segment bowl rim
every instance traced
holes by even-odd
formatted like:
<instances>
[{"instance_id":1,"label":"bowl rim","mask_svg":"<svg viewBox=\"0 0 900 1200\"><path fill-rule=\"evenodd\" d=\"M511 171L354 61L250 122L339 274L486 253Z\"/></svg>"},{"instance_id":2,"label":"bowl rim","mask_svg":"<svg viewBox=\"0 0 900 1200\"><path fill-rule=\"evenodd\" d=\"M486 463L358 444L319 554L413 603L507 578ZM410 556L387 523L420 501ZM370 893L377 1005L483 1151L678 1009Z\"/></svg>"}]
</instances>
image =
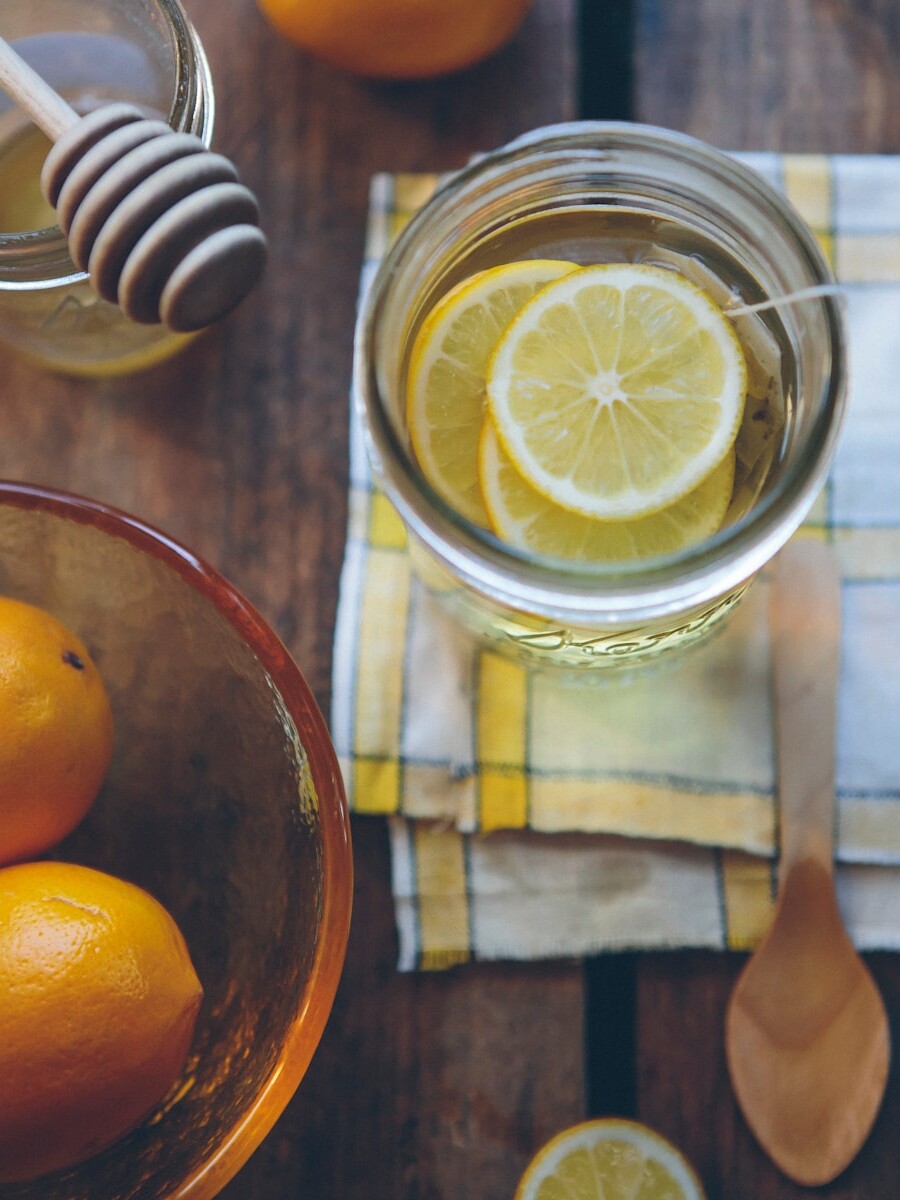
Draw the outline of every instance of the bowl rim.
<instances>
[{"instance_id":1,"label":"bowl rim","mask_svg":"<svg viewBox=\"0 0 900 1200\"><path fill-rule=\"evenodd\" d=\"M348 942L353 890L353 866L349 812L341 771L326 722L305 677L277 635L250 602L223 575L173 537L114 506L75 493L34 484L0 479L0 505L52 513L122 538L161 561L209 600L249 645L277 687L303 740L318 798L322 837L324 891L321 934L317 942L310 979L318 982L314 990L308 981L281 1051L253 1103L232 1126L224 1138L169 1195L167 1200L212 1200L255 1151L277 1121L308 1068L328 1020L342 972Z\"/></svg>"}]
</instances>

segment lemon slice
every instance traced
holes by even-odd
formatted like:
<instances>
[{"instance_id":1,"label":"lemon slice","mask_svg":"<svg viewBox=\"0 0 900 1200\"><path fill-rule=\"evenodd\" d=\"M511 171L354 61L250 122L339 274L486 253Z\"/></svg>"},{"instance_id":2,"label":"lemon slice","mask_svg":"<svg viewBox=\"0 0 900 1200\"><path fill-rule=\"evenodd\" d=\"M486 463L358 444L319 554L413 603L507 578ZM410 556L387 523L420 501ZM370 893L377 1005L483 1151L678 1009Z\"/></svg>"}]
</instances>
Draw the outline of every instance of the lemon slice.
<instances>
[{"instance_id":1,"label":"lemon slice","mask_svg":"<svg viewBox=\"0 0 900 1200\"><path fill-rule=\"evenodd\" d=\"M489 268L463 281L441 298L420 327L411 355L407 389L407 421L413 448L421 468L432 486L454 509L476 524L488 525L478 482L477 448L485 410L485 381L489 359L504 330L523 306L542 286L577 268L575 264L553 260L527 260Z\"/></svg>"},{"instance_id":2,"label":"lemon slice","mask_svg":"<svg viewBox=\"0 0 900 1200\"><path fill-rule=\"evenodd\" d=\"M598 1119L576 1125L560 1133L542 1148L531 1162L520 1182L513 1200L703 1200L703 1191L694 1171L676 1148L654 1131L637 1122L615 1119Z\"/></svg>"},{"instance_id":3,"label":"lemon slice","mask_svg":"<svg viewBox=\"0 0 900 1200\"><path fill-rule=\"evenodd\" d=\"M735 451L728 450L724 459L698 487L663 511L628 521L601 521L557 506L532 487L515 468L499 441L491 419L485 421L479 449L479 470L484 501L495 533L513 546L544 555L590 562L628 561L671 553L710 536L721 526L730 502L734 483Z\"/></svg>"},{"instance_id":4,"label":"lemon slice","mask_svg":"<svg viewBox=\"0 0 900 1200\"><path fill-rule=\"evenodd\" d=\"M741 346L726 316L703 290L673 271L646 265L606 264L581 269L545 287L520 311L498 344L490 364L487 385L488 402L501 440L520 473L551 501L585 515L608 520L632 519L666 508L698 486L722 460L736 439L743 413L748 371Z\"/></svg>"}]
</instances>

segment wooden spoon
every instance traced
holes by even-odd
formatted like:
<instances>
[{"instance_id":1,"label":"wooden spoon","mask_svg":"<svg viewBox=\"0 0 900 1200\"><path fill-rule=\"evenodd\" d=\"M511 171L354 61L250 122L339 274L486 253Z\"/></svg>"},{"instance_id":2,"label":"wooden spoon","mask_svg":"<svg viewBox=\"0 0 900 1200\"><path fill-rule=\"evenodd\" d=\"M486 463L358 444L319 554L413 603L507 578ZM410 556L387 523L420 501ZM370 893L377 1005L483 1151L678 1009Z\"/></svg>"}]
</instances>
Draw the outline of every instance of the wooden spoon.
<instances>
[{"instance_id":1,"label":"wooden spoon","mask_svg":"<svg viewBox=\"0 0 900 1200\"><path fill-rule=\"evenodd\" d=\"M771 601L771 623L781 835L780 884L774 922L739 978L730 1001L726 1023L727 1062L737 1098L750 1127L767 1153L787 1176L804 1185L820 1185L833 1179L854 1158L870 1131L885 1089L890 1054L888 1022L880 994L846 933L837 904L832 877L834 814L834 757L840 640L840 584L833 554L823 542L800 540L790 544L776 559Z\"/></svg>"},{"instance_id":2,"label":"wooden spoon","mask_svg":"<svg viewBox=\"0 0 900 1200\"><path fill-rule=\"evenodd\" d=\"M74 264L88 274L93 289L139 323L163 323L176 332L189 332L208 326L231 311L259 280L266 260L266 240L258 226L258 206L251 192L239 182L236 170L225 157L210 152L198 136L173 131L165 122L149 119L133 105L115 103L80 116L0 37L0 85L53 141L42 171L42 190L55 209Z\"/></svg>"}]
</instances>

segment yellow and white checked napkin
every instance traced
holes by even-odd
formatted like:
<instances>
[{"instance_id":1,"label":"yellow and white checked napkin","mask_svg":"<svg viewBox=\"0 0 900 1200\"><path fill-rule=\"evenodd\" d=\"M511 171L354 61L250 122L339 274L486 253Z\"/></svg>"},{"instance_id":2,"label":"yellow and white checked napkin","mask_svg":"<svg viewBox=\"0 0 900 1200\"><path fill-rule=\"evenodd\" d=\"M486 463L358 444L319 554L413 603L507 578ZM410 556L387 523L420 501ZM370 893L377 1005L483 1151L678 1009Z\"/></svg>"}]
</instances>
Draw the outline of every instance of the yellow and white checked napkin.
<instances>
[{"instance_id":1,"label":"yellow and white checked napkin","mask_svg":"<svg viewBox=\"0 0 900 1200\"><path fill-rule=\"evenodd\" d=\"M671 947L750 948L771 916L777 839L765 574L755 583L723 634L671 671L634 681L576 686L519 667L476 646L447 619L410 572L403 527L389 502L372 483L356 418L351 416L349 521L334 650L332 730L353 811L389 817L400 969L439 968L474 959L524 959L581 955L609 949ZM785 156L758 154L741 156L786 193L816 233L846 290L851 360L851 400L843 437L828 484L807 523L807 533L834 541L843 573L843 630L837 759L839 888L848 926L861 948L900 948L900 158L879 156ZM373 180L363 285L398 229L435 188L437 176L379 176Z\"/></svg>"}]
</instances>

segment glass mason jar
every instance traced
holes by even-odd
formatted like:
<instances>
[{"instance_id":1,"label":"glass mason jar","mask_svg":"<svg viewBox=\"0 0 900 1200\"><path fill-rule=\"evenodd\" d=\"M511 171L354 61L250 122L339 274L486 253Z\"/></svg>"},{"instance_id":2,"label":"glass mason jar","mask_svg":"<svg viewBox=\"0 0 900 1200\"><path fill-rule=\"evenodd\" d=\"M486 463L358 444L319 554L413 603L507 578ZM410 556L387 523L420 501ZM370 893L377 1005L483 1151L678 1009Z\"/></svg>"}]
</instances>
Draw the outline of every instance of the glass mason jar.
<instances>
[{"instance_id":1,"label":"glass mason jar","mask_svg":"<svg viewBox=\"0 0 900 1200\"><path fill-rule=\"evenodd\" d=\"M378 269L361 305L355 340L354 390L375 477L405 521L414 568L428 587L463 625L491 646L531 666L552 665L577 670L640 664L706 637L735 606L750 581L799 526L820 490L833 454L845 404L846 366L841 310L827 265L813 235L783 196L753 170L696 140L667 130L633 124L577 122L535 130L451 176L400 234ZM512 547L455 512L430 485L414 457L405 422L405 386L411 345L424 317L450 287L481 268L522 258L555 258L587 263L607 260L611 249L622 258L682 266L730 306L750 305L814 288L826 291L767 311L763 328L745 334L776 348L780 419L771 423L772 449L750 502L732 512L719 532L697 544L660 557L617 563L587 563L540 557Z\"/></svg>"},{"instance_id":2,"label":"glass mason jar","mask_svg":"<svg viewBox=\"0 0 900 1200\"><path fill-rule=\"evenodd\" d=\"M71 374L100 375L124 373L153 365L183 347L193 335L175 335L160 325L139 325L127 319L118 307L98 298L69 257L65 237L54 222L55 215L39 194L39 173L50 142L8 98L0 96L0 339L45 367ZM214 96L211 76L201 43L177 0L43 0L39 3L0 0L0 20L6 40L77 110L83 113L110 101L129 101L180 131L196 134L209 146L214 124Z\"/></svg>"}]
</instances>

